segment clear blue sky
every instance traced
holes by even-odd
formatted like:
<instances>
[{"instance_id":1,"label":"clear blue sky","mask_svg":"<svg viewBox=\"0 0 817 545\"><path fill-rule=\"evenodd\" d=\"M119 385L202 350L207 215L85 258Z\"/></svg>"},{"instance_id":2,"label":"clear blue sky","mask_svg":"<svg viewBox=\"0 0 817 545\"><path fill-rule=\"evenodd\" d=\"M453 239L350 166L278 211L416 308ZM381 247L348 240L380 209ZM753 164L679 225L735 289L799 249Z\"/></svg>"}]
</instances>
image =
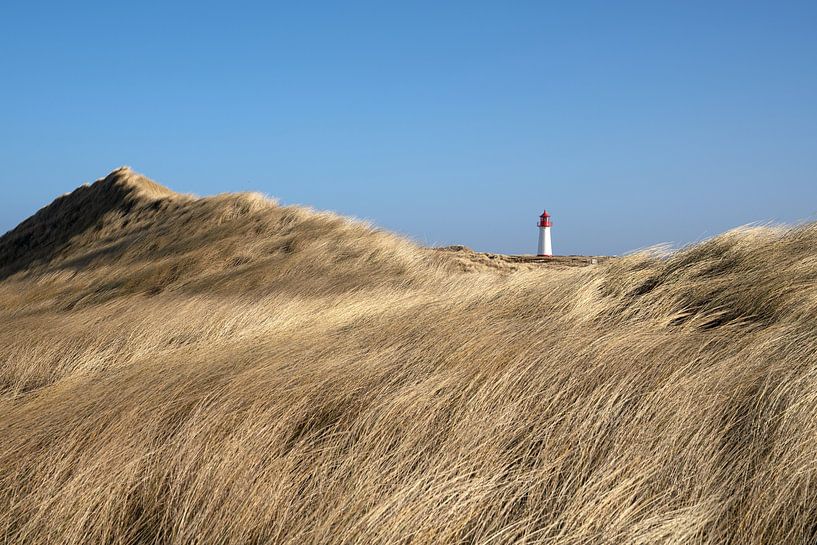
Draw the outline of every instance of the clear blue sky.
<instances>
[{"instance_id":1,"label":"clear blue sky","mask_svg":"<svg viewBox=\"0 0 817 545\"><path fill-rule=\"evenodd\" d=\"M682 245L748 222L817 220L817 1L547 2L543 1L349 2L13 2L0 7L0 231L5 231L56 197L125 163L178 191L206 194L255 189L281 199L364 218L428 244L465 244L485 251L534 252L537 217L545 206L553 215L556 253L615 254L662 242Z\"/></svg>"}]
</instances>

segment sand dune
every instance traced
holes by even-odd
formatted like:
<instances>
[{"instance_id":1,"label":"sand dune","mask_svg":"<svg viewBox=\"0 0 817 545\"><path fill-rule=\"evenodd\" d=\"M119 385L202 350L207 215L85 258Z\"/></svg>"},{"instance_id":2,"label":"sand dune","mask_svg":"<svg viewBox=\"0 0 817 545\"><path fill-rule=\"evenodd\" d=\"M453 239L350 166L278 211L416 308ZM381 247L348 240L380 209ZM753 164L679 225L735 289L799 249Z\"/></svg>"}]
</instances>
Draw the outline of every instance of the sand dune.
<instances>
[{"instance_id":1,"label":"sand dune","mask_svg":"<svg viewBox=\"0 0 817 545\"><path fill-rule=\"evenodd\" d=\"M817 227L739 229L664 257L645 252L585 267L558 267L427 249L394 235L329 213L282 205L257 194L228 194L203 198L179 195L125 168L61 197L0 239L0 536L5 544L463 543L814 543L817 531Z\"/></svg>"}]
</instances>

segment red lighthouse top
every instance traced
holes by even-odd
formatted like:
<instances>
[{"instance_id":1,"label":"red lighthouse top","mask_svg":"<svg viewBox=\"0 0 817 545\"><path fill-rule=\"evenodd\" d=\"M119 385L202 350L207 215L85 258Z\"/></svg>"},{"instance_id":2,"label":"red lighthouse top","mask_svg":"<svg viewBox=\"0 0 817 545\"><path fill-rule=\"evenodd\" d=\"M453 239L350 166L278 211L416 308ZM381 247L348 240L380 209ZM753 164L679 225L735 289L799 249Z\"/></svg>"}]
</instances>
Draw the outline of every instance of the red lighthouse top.
<instances>
[{"instance_id":1,"label":"red lighthouse top","mask_svg":"<svg viewBox=\"0 0 817 545\"><path fill-rule=\"evenodd\" d=\"M552 225L550 218L550 214L548 214L546 209L540 217L540 220L538 224L539 227L551 227Z\"/></svg>"}]
</instances>

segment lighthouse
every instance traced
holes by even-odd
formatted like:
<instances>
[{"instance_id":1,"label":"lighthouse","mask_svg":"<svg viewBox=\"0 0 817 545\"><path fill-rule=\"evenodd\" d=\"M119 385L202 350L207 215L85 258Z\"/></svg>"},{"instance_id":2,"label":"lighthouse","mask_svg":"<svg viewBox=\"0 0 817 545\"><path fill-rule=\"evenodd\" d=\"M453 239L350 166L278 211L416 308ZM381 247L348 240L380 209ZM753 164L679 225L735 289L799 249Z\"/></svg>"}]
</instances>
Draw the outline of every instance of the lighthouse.
<instances>
[{"instance_id":1,"label":"lighthouse","mask_svg":"<svg viewBox=\"0 0 817 545\"><path fill-rule=\"evenodd\" d=\"M552 256L551 231L551 216L545 210L540 217L538 225L539 229L538 250L538 256Z\"/></svg>"}]
</instances>

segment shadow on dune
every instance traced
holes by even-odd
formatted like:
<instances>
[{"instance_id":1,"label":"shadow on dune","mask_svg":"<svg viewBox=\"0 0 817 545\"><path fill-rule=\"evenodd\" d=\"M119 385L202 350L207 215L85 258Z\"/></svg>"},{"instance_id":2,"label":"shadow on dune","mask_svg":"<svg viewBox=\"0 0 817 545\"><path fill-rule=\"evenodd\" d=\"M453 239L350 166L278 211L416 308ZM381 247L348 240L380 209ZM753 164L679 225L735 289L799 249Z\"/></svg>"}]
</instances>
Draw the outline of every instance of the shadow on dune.
<instances>
[{"instance_id":1,"label":"shadow on dune","mask_svg":"<svg viewBox=\"0 0 817 545\"><path fill-rule=\"evenodd\" d=\"M58 198L0 238L0 281L34 265L49 263L71 244L71 240L81 234L101 226L104 216L113 211L119 211L125 214L136 204L148 197L169 196L175 194L124 167L116 170L90 185L83 185L70 193Z\"/></svg>"}]
</instances>

